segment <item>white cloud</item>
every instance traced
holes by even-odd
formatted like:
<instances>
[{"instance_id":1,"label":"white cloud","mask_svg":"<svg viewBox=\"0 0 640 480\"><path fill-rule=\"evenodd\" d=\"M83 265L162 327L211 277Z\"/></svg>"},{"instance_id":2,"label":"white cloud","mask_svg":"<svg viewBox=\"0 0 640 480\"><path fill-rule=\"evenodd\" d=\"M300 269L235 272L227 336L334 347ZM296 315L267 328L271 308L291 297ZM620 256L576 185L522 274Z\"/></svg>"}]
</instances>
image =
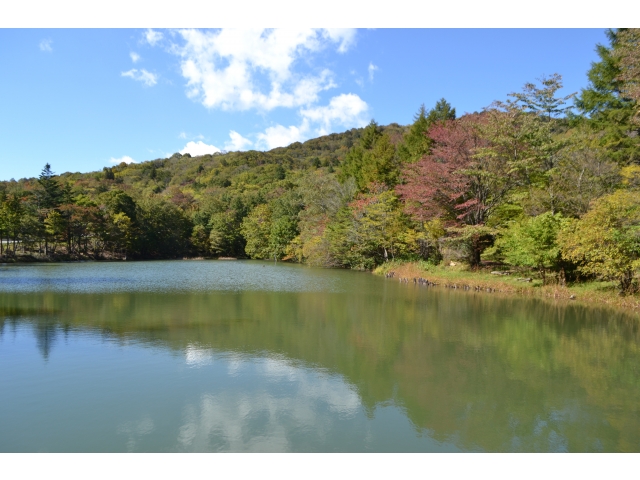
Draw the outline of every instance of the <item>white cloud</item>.
<instances>
[{"instance_id":1,"label":"white cloud","mask_svg":"<svg viewBox=\"0 0 640 480\"><path fill-rule=\"evenodd\" d=\"M308 60L311 54L326 48L332 44L338 44L338 52L346 51L355 37L355 30L347 29L324 30L318 29L224 29L213 32L204 32L192 29L178 31L184 45L173 45L170 51L181 57L181 72L187 83L187 96L198 100L208 108L220 108L226 110L244 110L253 109L270 110L277 107L292 108L309 105L317 101L320 92L336 86L332 79L333 75L329 70L305 74L293 71L297 60Z\"/></svg>"},{"instance_id":2,"label":"white cloud","mask_svg":"<svg viewBox=\"0 0 640 480\"><path fill-rule=\"evenodd\" d=\"M125 163L128 164L132 163L136 163L136 161L129 156L124 155L126 156L124 156L120 158L114 158L112 157L109 161L110 163L115 164Z\"/></svg>"},{"instance_id":3,"label":"white cloud","mask_svg":"<svg viewBox=\"0 0 640 480\"><path fill-rule=\"evenodd\" d=\"M301 110L301 114L305 120L316 124L317 126L315 133L319 135L324 135L328 133L338 126L347 128L360 127L364 126L368 123L367 119L368 105L356 94L349 93L336 96L331 99L328 105L309 108Z\"/></svg>"},{"instance_id":4,"label":"white cloud","mask_svg":"<svg viewBox=\"0 0 640 480\"><path fill-rule=\"evenodd\" d=\"M183 131L178 134L178 138L182 139L197 140L204 140L205 137L201 134L194 135Z\"/></svg>"},{"instance_id":5,"label":"white cloud","mask_svg":"<svg viewBox=\"0 0 640 480\"><path fill-rule=\"evenodd\" d=\"M338 53L345 53L348 49L355 41L356 30L349 28L331 28L325 30L330 39L335 42L339 42Z\"/></svg>"},{"instance_id":6,"label":"white cloud","mask_svg":"<svg viewBox=\"0 0 640 480\"><path fill-rule=\"evenodd\" d=\"M53 42L51 39L44 39L40 42L39 46L40 50L46 52L52 52L52 46L51 46Z\"/></svg>"},{"instance_id":7,"label":"white cloud","mask_svg":"<svg viewBox=\"0 0 640 480\"><path fill-rule=\"evenodd\" d=\"M252 145L252 141L244 137L237 132L232 130L229 135L230 137L230 141L226 142L224 148L227 151L243 151L248 147Z\"/></svg>"},{"instance_id":8,"label":"white cloud","mask_svg":"<svg viewBox=\"0 0 640 480\"><path fill-rule=\"evenodd\" d=\"M301 125L285 127L281 125L271 126L262 133L257 134L258 139L257 145L265 150L285 146L297 141L304 141L314 136L325 135L333 131L338 127L346 128L363 127L368 123L367 116L369 109L367 104L358 95L349 93L336 96L331 99L328 105L302 109L298 112L302 118Z\"/></svg>"},{"instance_id":9,"label":"white cloud","mask_svg":"<svg viewBox=\"0 0 640 480\"><path fill-rule=\"evenodd\" d=\"M157 82L158 75L151 73L144 69L139 70L137 69L132 69L128 71L121 73L121 76L129 77L135 80L143 83L147 86L154 86Z\"/></svg>"},{"instance_id":10,"label":"white cloud","mask_svg":"<svg viewBox=\"0 0 640 480\"><path fill-rule=\"evenodd\" d=\"M135 52L130 52L130 57L133 63L137 63L141 58L140 55Z\"/></svg>"},{"instance_id":11,"label":"white cloud","mask_svg":"<svg viewBox=\"0 0 640 480\"><path fill-rule=\"evenodd\" d=\"M144 34L144 37L147 43L148 43L152 46L154 46L163 38L163 34L161 32L155 31L151 29L147 29Z\"/></svg>"},{"instance_id":12,"label":"white cloud","mask_svg":"<svg viewBox=\"0 0 640 480\"><path fill-rule=\"evenodd\" d=\"M358 74L359 73L355 70L353 69L349 72L354 78L355 76L354 81L359 87L363 88L364 86L364 80L362 76Z\"/></svg>"},{"instance_id":13,"label":"white cloud","mask_svg":"<svg viewBox=\"0 0 640 480\"><path fill-rule=\"evenodd\" d=\"M179 57L181 73L186 81L186 95L208 108L235 111L257 110L263 112L272 110L279 107L297 109L300 121L297 125L271 125L262 132L250 136L251 140L234 131L230 132L229 139L224 145L225 150L244 150L250 147L270 149L328 133L338 127L366 126L368 106L358 95L348 93L334 96L327 105L319 106L320 94L324 91L337 87L333 72L326 68L316 68L313 64L315 54L331 48L340 53L346 52L355 42L357 31L353 29L307 29L221 29L210 31L187 29L173 31L168 51ZM182 152L197 154L211 153L219 150L202 142L190 141ZM153 46L163 38L160 32L146 30L144 38ZM134 69L122 74L141 81L141 73ZM195 140L193 136L182 131L179 138ZM370 76L377 67L370 64Z\"/></svg>"},{"instance_id":14,"label":"white cloud","mask_svg":"<svg viewBox=\"0 0 640 480\"><path fill-rule=\"evenodd\" d=\"M188 153L193 156L197 156L216 153L221 151L220 149L212 145L208 145L201 141L196 142L190 141L186 145L180 152L182 154Z\"/></svg>"},{"instance_id":15,"label":"white cloud","mask_svg":"<svg viewBox=\"0 0 640 480\"><path fill-rule=\"evenodd\" d=\"M378 67L372 63L370 62L368 69L369 81L373 83L374 73L377 69L378 71Z\"/></svg>"},{"instance_id":16,"label":"white cloud","mask_svg":"<svg viewBox=\"0 0 640 480\"><path fill-rule=\"evenodd\" d=\"M304 121L299 127L293 126L285 127L281 125L272 126L267 128L264 133L260 133L257 135L258 139L258 144L266 150L286 146L297 141L303 141L307 139L309 130L308 123Z\"/></svg>"}]
</instances>

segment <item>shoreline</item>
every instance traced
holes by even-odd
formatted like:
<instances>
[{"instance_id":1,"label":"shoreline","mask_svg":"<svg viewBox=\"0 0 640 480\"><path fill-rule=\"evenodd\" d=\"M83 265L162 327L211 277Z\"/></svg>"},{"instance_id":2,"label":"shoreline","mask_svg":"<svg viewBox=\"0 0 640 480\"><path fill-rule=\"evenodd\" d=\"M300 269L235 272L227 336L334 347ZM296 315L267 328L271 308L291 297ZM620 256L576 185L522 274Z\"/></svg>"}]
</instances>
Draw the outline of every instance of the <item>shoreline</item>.
<instances>
[{"instance_id":1,"label":"shoreline","mask_svg":"<svg viewBox=\"0 0 640 480\"><path fill-rule=\"evenodd\" d=\"M36 264L59 263L82 263L86 262L107 263L124 263L152 261L175 260L193 261L210 260L220 260L225 261L246 260L246 258L228 257L181 257L159 258L106 258L78 257L59 256L49 257L37 257L30 255L19 255L15 256L0 256L0 264Z\"/></svg>"},{"instance_id":2,"label":"shoreline","mask_svg":"<svg viewBox=\"0 0 640 480\"><path fill-rule=\"evenodd\" d=\"M546 299L551 301L557 300L594 306L614 307L636 315L640 314L640 294L620 296L613 282L594 281L563 286L559 285L542 285L542 280L533 278L528 282L519 281L513 277L500 275L496 278L487 271L471 271L462 265L452 266L434 266L417 262L392 262L376 267L372 274L382 276L386 276L390 279L404 283L422 285L428 288L439 287L486 294L495 293L511 296L517 295L522 297Z\"/></svg>"}]
</instances>

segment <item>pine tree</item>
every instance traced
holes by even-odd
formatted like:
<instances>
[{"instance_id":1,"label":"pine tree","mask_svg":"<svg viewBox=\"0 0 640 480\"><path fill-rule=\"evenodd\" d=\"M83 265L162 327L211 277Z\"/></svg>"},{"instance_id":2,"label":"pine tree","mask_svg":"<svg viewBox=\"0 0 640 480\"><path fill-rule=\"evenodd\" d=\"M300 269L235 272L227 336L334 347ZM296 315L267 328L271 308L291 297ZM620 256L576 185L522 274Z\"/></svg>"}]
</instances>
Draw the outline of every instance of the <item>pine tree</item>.
<instances>
[{"instance_id":1,"label":"pine tree","mask_svg":"<svg viewBox=\"0 0 640 480\"><path fill-rule=\"evenodd\" d=\"M576 106L584 113L594 117L604 116L608 111L623 109L626 102L619 96L621 83L617 78L620 74L619 63L615 57L614 51L617 41L617 31L609 29L606 33L611 45L607 47L601 44L596 45L596 50L600 58L600 62L592 62L591 67L587 75L589 80L589 86L581 91L581 93L576 100Z\"/></svg>"},{"instance_id":2,"label":"pine tree","mask_svg":"<svg viewBox=\"0 0 640 480\"><path fill-rule=\"evenodd\" d=\"M611 158L619 164L628 164L640 162L640 126L632 121L634 116L635 102L621 94L624 84L621 78L620 58L617 54L619 30L608 30L607 33L610 43L609 47L598 44L596 48L601 61L593 63L588 73L590 84L576 99L576 107L580 110L590 126L600 133L600 145L609 150Z\"/></svg>"},{"instance_id":3,"label":"pine tree","mask_svg":"<svg viewBox=\"0 0 640 480\"><path fill-rule=\"evenodd\" d=\"M635 113L633 119L634 123L640 124L640 29L634 28L629 29L621 29L618 33L618 41L615 56L619 62L620 74L617 78L621 81L620 91L623 96L635 102Z\"/></svg>"},{"instance_id":4,"label":"pine tree","mask_svg":"<svg viewBox=\"0 0 640 480\"><path fill-rule=\"evenodd\" d=\"M449 120L455 120L456 116L456 112L454 108L442 97L436 104L434 108L429 111L427 118L428 127L437 122L443 122Z\"/></svg>"},{"instance_id":5,"label":"pine tree","mask_svg":"<svg viewBox=\"0 0 640 480\"><path fill-rule=\"evenodd\" d=\"M373 119L365 129L359 143L351 148L342 163L338 178L343 183L350 178L354 179L360 191L366 191L370 183L383 183L391 187L397 183L399 173L395 147L391 142L388 134L382 133L381 129Z\"/></svg>"},{"instance_id":6,"label":"pine tree","mask_svg":"<svg viewBox=\"0 0 640 480\"><path fill-rule=\"evenodd\" d=\"M62 189L58 181L53 178L55 174L51 169L50 163L47 163L43 169L39 177L38 182L42 188L38 193L40 208L49 209L58 207L60 205L62 194Z\"/></svg>"},{"instance_id":7,"label":"pine tree","mask_svg":"<svg viewBox=\"0 0 640 480\"><path fill-rule=\"evenodd\" d=\"M454 108L443 98L436 103L435 107L427 113L424 103L414 117L414 122L411 126L408 133L405 134L403 143L398 148L398 155L402 163L414 163L430 153L431 141L427 135L428 128L437 122L442 122L455 119L456 114Z\"/></svg>"},{"instance_id":8,"label":"pine tree","mask_svg":"<svg viewBox=\"0 0 640 480\"><path fill-rule=\"evenodd\" d=\"M429 124L425 107L423 103L414 117L414 121L409 130L404 136L404 141L398 148L398 154L402 163L412 163L417 161L429 152L431 142L426 134Z\"/></svg>"},{"instance_id":9,"label":"pine tree","mask_svg":"<svg viewBox=\"0 0 640 480\"><path fill-rule=\"evenodd\" d=\"M365 149L372 149L376 141L382 134L381 129L375 120L372 119L365 129L362 136L360 140L360 145Z\"/></svg>"}]
</instances>

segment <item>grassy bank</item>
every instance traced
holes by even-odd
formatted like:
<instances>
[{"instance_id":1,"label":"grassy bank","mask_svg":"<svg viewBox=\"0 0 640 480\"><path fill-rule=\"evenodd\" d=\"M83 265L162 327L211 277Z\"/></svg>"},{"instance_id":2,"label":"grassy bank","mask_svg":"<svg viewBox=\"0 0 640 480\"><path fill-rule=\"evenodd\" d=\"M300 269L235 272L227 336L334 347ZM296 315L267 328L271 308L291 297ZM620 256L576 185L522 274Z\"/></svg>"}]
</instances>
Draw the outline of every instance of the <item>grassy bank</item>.
<instances>
[{"instance_id":1,"label":"grassy bank","mask_svg":"<svg viewBox=\"0 0 640 480\"><path fill-rule=\"evenodd\" d=\"M460 264L447 266L441 265L435 266L425 262L404 262L392 261L384 264L374 270L374 274L391 276L392 280L413 283L413 279L423 278L439 287L494 293L514 294L526 296L553 299L559 299L584 303L604 305L630 310L636 313L640 313L640 295L619 296L617 285L613 282L594 281L563 286L557 285L542 285L542 280L527 274L532 280L529 282L517 279L527 278L523 274L501 275L491 275L491 269L470 270L468 266Z\"/></svg>"}]
</instances>

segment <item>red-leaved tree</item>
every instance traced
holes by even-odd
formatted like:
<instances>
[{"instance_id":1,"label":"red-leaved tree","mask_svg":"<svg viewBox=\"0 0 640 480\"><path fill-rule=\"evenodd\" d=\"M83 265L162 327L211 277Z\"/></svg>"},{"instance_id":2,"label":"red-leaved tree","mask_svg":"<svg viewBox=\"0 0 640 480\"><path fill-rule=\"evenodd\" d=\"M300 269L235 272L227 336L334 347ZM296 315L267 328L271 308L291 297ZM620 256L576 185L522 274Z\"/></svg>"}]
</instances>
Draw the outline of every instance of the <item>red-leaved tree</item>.
<instances>
[{"instance_id":1,"label":"red-leaved tree","mask_svg":"<svg viewBox=\"0 0 640 480\"><path fill-rule=\"evenodd\" d=\"M513 155L500 140L503 135L497 135L497 127L509 125L514 134L519 129L508 112L492 109L480 114L471 114L440 124L434 124L427 133L433 142L431 153L416 163L406 165L403 171L404 183L396 188L397 193L406 202L407 210L414 218L424 221L439 217L453 227L482 226L497 208L506 200L509 193L524 180L520 154ZM482 233L473 234L471 258L473 264L479 263ZM513 144L516 152L520 150L519 140Z\"/></svg>"},{"instance_id":2,"label":"red-leaved tree","mask_svg":"<svg viewBox=\"0 0 640 480\"><path fill-rule=\"evenodd\" d=\"M403 171L404 184L397 186L397 192L406 203L408 211L418 219L425 220L439 217L459 225L483 225L496 208L504 202L515 187L530 183L533 172L539 170L540 159L530 137L536 129L528 125L534 120L534 116L518 110L508 111L491 108L480 114L469 114L442 124L434 124L427 133L433 142L432 152L416 163L406 165Z\"/></svg>"},{"instance_id":3,"label":"red-leaved tree","mask_svg":"<svg viewBox=\"0 0 640 480\"><path fill-rule=\"evenodd\" d=\"M479 134L478 124L481 120L479 115L466 115L457 120L434 124L427 133L433 142L432 152L416 163L407 165L403 171L404 184L398 186L397 191L407 204L407 210L415 217L421 220L427 220L437 217L468 224L478 224L484 221L486 189L469 174L471 169L475 169L477 161L474 157L475 150L480 147L484 147L488 144Z\"/></svg>"}]
</instances>

